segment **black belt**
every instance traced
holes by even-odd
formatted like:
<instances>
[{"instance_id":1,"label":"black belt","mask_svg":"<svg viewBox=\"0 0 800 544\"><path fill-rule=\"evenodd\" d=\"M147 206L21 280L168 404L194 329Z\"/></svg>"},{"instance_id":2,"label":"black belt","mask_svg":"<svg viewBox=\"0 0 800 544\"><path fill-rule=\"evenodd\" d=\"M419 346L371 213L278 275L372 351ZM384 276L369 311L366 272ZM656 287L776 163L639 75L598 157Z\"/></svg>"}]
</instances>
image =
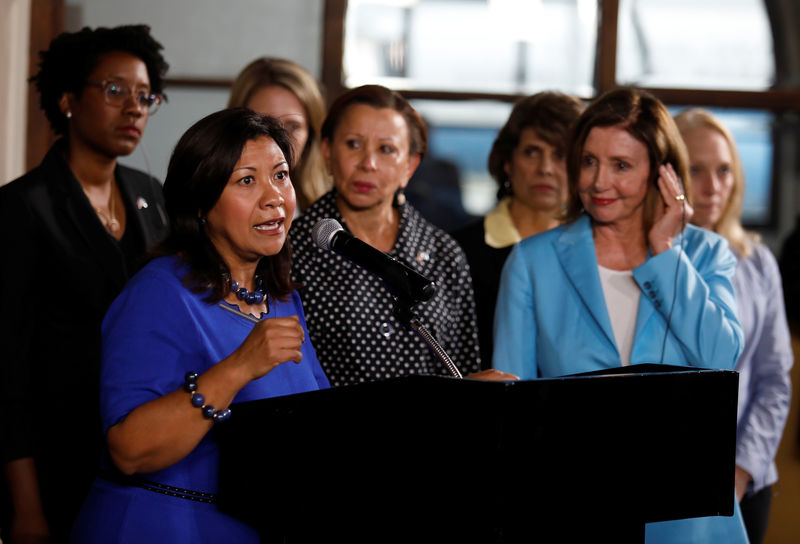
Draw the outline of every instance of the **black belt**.
<instances>
[{"instance_id":1,"label":"black belt","mask_svg":"<svg viewBox=\"0 0 800 544\"><path fill-rule=\"evenodd\" d=\"M216 495L214 494L190 490L176 487L152 481L136 476L130 476L122 474L118 472L108 472L104 471L97 475L101 478L118 484L138 487L146 490L178 498L211 504L216 504Z\"/></svg>"}]
</instances>

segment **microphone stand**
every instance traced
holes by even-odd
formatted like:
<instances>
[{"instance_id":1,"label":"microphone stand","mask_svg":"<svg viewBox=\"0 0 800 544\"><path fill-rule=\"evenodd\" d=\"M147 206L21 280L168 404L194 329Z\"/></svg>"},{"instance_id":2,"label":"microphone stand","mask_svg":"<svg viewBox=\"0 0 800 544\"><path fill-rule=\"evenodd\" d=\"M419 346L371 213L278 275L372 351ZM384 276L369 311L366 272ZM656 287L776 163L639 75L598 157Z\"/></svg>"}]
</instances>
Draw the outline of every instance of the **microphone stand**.
<instances>
[{"instance_id":1,"label":"microphone stand","mask_svg":"<svg viewBox=\"0 0 800 544\"><path fill-rule=\"evenodd\" d=\"M425 341L429 348L440 362L446 367L451 376L458 378L464 378L452 360L438 341L420 321L417 313L413 311L413 306L417 304L417 301L400 297L396 297L394 303L394 314L400 322L411 328L415 332Z\"/></svg>"}]
</instances>

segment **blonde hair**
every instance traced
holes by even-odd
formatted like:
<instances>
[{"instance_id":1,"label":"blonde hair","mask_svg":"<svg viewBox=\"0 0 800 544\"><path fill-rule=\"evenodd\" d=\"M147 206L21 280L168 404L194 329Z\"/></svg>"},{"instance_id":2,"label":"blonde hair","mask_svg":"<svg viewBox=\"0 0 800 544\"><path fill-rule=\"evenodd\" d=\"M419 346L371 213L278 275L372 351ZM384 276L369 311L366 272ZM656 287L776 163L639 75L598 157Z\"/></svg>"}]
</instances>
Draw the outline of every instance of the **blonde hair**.
<instances>
[{"instance_id":1,"label":"blonde hair","mask_svg":"<svg viewBox=\"0 0 800 544\"><path fill-rule=\"evenodd\" d=\"M300 210L304 211L316 200L331 189L332 183L326 174L320 148L320 136L321 126L325 116L325 105L321 91L315 79L304 68L291 61L277 58L263 57L253 61L241 71L232 84L228 107L245 107L255 93L265 87L276 85L284 88L293 93L305 108L309 134L305 147L300 153L290 175L297 194L297 203Z\"/></svg>"},{"instance_id":2,"label":"blonde hair","mask_svg":"<svg viewBox=\"0 0 800 544\"><path fill-rule=\"evenodd\" d=\"M707 128L718 132L726 141L732 157L731 172L733 179L733 186L724 210L719 220L714 226L713 230L727 239L731 247L736 251L740 258L746 258L752 253L754 245L760 241L760 237L755 233L746 231L741 224L742 207L745 190L745 180L740 157L731 133L720 120L709 111L699 108L690 108L675 116L675 122L682 136L698 128Z\"/></svg>"}]
</instances>

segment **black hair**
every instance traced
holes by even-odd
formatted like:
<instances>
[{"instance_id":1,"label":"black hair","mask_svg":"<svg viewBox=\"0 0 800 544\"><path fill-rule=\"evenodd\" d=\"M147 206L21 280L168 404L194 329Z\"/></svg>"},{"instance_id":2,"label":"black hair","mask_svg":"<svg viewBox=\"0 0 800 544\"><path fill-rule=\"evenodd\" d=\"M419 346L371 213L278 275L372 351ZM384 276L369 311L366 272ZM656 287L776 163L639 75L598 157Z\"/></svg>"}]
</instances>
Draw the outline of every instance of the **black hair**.
<instances>
[{"instance_id":1,"label":"black hair","mask_svg":"<svg viewBox=\"0 0 800 544\"><path fill-rule=\"evenodd\" d=\"M409 133L409 153L423 158L427 150L427 129L421 116L401 94L379 85L364 85L352 89L339 96L331 105L321 129L321 140L332 140L342 118L350 106L357 104L365 104L377 109L386 108L396 111L402 115L406 122Z\"/></svg>"},{"instance_id":2,"label":"black hair","mask_svg":"<svg viewBox=\"0 0 800 544\"><path fill-rule=\"evenodd\" d=\"M126 52L141 59L146 66L150 82L151 93L163 95L164 77L168 69L168 65L160 52L164 47L150 35L150 28L146 25L127 25L110 28L100 27L93 29L86 27L75 33L63 33L52 40L48 49L39 53L40 58L39 71L29 79L34 82L40 94L40 106L48 119L54 132L59 135L67 134L67 123L63 113L59 107L59 100L64 93L71 92L79 96L85 86L90 73L97 65L101 56L107 53L118 51Z\"/></svg>"},{"instance_id":3,"label":"black hair","mask_svg":"<svg viewBox=\"0 0 800 544\"><path fill-rule=\"evenodd\" d=\"M293 164L291 139L280 121L273 117L262 115L245 108L234 108L220 111L207 116L190 127L179 140L171 156L163 189L166 209L170 222L170 232L157 254L178 253L191 267L183 283L195 293L210 292L206 300L212 303L220 301L230 290L230 273L222 258L207 235L201 221L215 205L227 184L247 142L266 136L276 142L289 165ZM290 280L291 258L291 247L288 237L278 255L261 258L256 274L260 276L267 291L276 298L283 300L297 286Z\"/></svg>"}]
</instances>

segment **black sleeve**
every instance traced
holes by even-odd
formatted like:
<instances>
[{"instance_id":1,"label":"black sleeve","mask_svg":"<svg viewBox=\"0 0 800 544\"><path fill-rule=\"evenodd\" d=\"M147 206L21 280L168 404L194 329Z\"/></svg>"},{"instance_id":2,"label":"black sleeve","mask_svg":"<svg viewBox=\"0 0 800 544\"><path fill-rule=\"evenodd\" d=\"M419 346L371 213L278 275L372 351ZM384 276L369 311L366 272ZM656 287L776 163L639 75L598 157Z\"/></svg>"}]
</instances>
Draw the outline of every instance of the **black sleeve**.
<instances>
[{"instance_id":1,"label":"black sleeve","mask_svg":"<svg viewBox=\"0 0 800 544\"><path fill-rule=\"evenodd\" d=\"M40 283L41 272L43 265L36 237L36 228L29 205L10 187L0 191L0 294L0 355L0 410L4 415L0 420L0 447L4 464L15 459L33 456L32 415L31 404L34 400L35 388L32 382L29 361L39 312L47 312L48 305L55 303L56 286L48 286Z\"/></svg>"}]
</instances>

